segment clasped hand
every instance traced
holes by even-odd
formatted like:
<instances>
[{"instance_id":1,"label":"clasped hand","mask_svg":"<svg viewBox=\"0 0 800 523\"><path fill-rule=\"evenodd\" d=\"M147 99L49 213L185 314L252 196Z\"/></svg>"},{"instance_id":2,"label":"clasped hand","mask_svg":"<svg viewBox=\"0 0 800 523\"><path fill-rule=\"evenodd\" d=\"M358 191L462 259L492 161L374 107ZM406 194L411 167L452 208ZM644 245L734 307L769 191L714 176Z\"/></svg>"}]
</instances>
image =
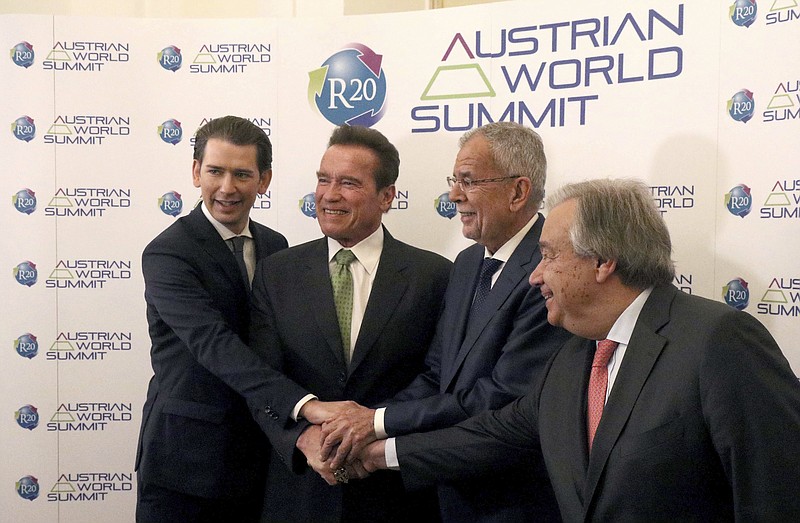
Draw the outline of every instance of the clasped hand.
<instances>
[{"instance_id":1,"label":"clasped hand","mask_svg":"<svg viewBox=\"0 0 800 523\"><path fill-rule=\"evenodd\" d=\"M301 414L305 419L314 424L306 429L298 439L297 446L305 455L308 463L329 485L346 482L348 478L363 478L377 469L386 467L383 441L377 442L374 426L375 410L364 407L352 401L332 402L322 402L318 400L312 400L305 404L301 410Z\"/></svg>"}]
</instances>

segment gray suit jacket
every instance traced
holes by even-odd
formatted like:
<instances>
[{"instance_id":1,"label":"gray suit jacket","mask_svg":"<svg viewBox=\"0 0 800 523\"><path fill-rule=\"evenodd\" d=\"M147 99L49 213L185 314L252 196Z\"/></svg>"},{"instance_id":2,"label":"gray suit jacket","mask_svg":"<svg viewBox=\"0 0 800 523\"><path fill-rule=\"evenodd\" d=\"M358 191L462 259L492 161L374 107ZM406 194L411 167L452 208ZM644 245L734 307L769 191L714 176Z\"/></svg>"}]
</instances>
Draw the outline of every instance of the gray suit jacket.
<instances>
[{"instance_id":1,"label":"gray suit jacket","mask_svg":"<svg viewBox=\"0 0 800 523\"><path fill-rule=\"evenodd\" d=\"M567 521L800 521L800 453L793 451L800 447L800 384L771 336L754 317L716 302L684 294L670 285L653 290L639 317L595 437L591 456L587 454L585 425L586 389L595 343L575 337L560 350L550 364L541 388L503 409L466 422L456 429L398 439L399 458L406 484L420 485L437 479L489 472L523 459L539 439L562 516Z\"/></svg>"}]
</instances>

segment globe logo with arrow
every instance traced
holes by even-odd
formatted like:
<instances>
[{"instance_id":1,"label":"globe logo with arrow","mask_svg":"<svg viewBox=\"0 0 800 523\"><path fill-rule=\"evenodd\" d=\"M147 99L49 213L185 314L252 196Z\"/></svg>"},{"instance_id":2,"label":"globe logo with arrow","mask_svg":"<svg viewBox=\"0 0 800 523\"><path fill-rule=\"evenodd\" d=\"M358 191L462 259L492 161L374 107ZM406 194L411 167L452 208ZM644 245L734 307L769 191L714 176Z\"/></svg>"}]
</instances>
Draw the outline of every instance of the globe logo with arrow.
<instances>
[{"instance_id":1,"label":"globe logo with arrow","mask_svg":"<svg viewBox=\"0 0 800 523\"><path fill-rule=\"evenodd\" d=\"M386 107L386 80L382 65L382 56L361 43L349 43L341 50L328 58L319 68L309 72L308 96L310 105L316 108L323 117L335 125L359 125L369 127L373 126L384 116Z\"/></svg>"}]
</instances>

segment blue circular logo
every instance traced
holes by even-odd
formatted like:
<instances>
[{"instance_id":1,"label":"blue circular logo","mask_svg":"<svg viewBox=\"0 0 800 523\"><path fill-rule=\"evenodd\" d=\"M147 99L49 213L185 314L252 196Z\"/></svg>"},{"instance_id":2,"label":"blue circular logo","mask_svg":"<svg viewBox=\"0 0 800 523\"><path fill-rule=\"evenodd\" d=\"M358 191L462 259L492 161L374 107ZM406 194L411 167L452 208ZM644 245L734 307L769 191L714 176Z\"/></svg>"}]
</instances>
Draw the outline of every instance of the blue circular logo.
<instances>
[{"instance_id":1,"label":"blue circular logo","mask_svg":"<svg viewBox=\"0 0 800 523\"><path fill-rule=\"evenodd\" d=\"M325 119L336 125L357 125L370 127L376 124L385 114L386 104L386 80L382 65L382 55L377 54L367 46L357 43L350 43L344 49L329 57L320 68L309 73L309 84L308 91L309 101Z\"/></svg>"},{"instance_id":2,"label":"blue circular logo","mask_svg":"<svg viewBox=\"0 0 800 523\"><path fill-rule=\"evenodd\" d=\"M161 139L165 142L174 145L178 144L182 138L182 130L181 123L174 119L170 119L158 126L158 132Z\"/></svg>"},{"instance_id":3,"label":"blue circular logo","mask_svg":"<svg viewBox=\"0 0 800 523\"><path fill-rule=\"evenodd\" d=\"M158 61L162 68L174 72L181 68L182 62L182 57L180 49L175 46L168 46L161 50L157 55Z\"/></svg>"},{"instance_id":4,"label":"blue circular logo","mask_svg":"<svg viewBox=\"0 0 800 523\"><path fill-rule=\"evenodd\" d=\"M20 497L31 501L35 499L39 496L39 488L38 479L33 476L29 475L21 478L16 482L15 487L17 492Z\"/></svg>"},{"instance_id":5,"label":"blue circular logo","mask_svg":"<svg viewBox=\"0 0 800 523\"><path fill-rule=\"evenodd\" d=\"M457 213L456 204L450 200L448 191L438 196L434 201L436 212L441 216L445 218L451 219L456 216Z\"/></svg>"},{"instance_id":6,"label":"blue circular logo","mask_svg":"<svg viewBox=\"0 0 800 523\"><path fill-rule=\"evenodd\" d=\"M163 213L175 217L181 214L183 204L181 195L175 191L171 191L166 193L158 199L158 203L159 207Z\"/></svg>"},{"instance_id":7,"label":"blue circular logo","mask_svg":"<svg viewBox=\"0 0 800 523\"><path fill-rule=\"evenodd\" d=\"M36 127L33 119L28 116L21 116L11 124L11 128L13 135L19 140L30 142L35 137Z\"/></svg>"},{"instance_id":8,"label":"blue circular logo","mask_svg":"<svg viewBox=\"0 0 800 523\"><path fill-rule=\"evenodd\" d=\"M25 429L31 430L31 431L37 427L39 423L39 416L36 407L29 405L25 405L15 412L15 418L19 426Z\"/></svg>"},{"instance_id":9,"label":"blue circular logo","mask_svg":"<svg viewBox=\"0 0 800 523\"><path fill-rule=\"evenodd\" d=\"M732 22L736 25L742 27L749 27L755 22L757 11L757 7L756 0L737 0L729 7L729 15Z\"/></svg>"},{"instance_id":10,"label":"blue circular logo","mask_svg":"<svg viewBox=\"0 0 800 523\"><path fill-rule=\"evenodd\" d=\"M28 68L33 64L35 55L33 47L30 43L23 41L13 47L10 52L12 60L17 66Z\"/></svg>"},{"instance_id":11,"label":"blue circular logo","mask_svg":"<svg viewBox=\"0 0 800 523\"><path fill-rule=\"evenodd\" d=\"M29 261L24 261L14 268L13 271L14 276L18 283L30 287L34 285L37 282L38 274L35 264Z\"/></svg>"},{"instance_id":12,"label":"blue circular logo","mask_svg":"<svg viewBox=\"0 0 800 523\"><path fill-rule=\"evenodd\" d=\"M725 205L729 212L732 214L743 218L750 213L752 206L752 200L751 189L747 186L743 184L739 184L731 189L728 193L725 194Z\"/></svg>"},{"instance_id":13,"label":"blue circular logo","mask_svg":"<svg viewBox=\"0 0 800 523\"><path fill-rule=\"evenodd\" d=\"M21 356L30 359L34 358L38 353L38 342L36 336L30 333L25 333L14 341L14 350Z\"/></svg>"},{"instance_id":14,"label":"blue circular logo","mask_svg":"<svg viewBox=\"0 0 800 523\"><path fill-rule=\"evenodd\" d=\"M755 109L754 94L750 91L746 89L742 89L733 96L727 103L727 109L728 113L733 120L747 123L752 117Z\"/></svg>"},{"instance_id":15,"label":"blue circular logo","mask_svg":"<svg viewBox=\"0 0 800 523\"><path fill-rule=\"evenodd\" d=\"M315 197L315 193L309 193L304 196L299 202L299 207L302 213L306 216L315 219L317 218L316 210Z\"/></svg>"},{"instance_id":16,"label":"blue circular logo","mask_svg":"<svg viewBox=\"0 0 800 523\"><path fill-rule=\"evenodd\" d=\"M723 298L728 305L738 310L743 310L749 305L749 295L748 282L747 282L741 278L730 280L723 288Z\"/></svg>"},{"instance_id":17,"label":"blue circular logo","mask_svg":"<svg viewBox=\"0 0 800 523\"><path fill-rule=\"evenodd\" d=\"M37 200L33 191L27 188L25 188L17 192L12 198L12 202L15 208L18 212L30 215L36 210Z\"/></svg>"}]
</instances>

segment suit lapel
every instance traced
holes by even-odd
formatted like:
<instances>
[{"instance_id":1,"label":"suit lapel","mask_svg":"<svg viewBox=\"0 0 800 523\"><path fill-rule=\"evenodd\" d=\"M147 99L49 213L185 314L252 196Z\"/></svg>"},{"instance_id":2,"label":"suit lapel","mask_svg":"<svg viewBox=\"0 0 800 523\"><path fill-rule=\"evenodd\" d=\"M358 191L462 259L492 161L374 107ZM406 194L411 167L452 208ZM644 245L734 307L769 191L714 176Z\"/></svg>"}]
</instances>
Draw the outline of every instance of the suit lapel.
<instances>
[{"instance_id":1,"label":"suit lapel","mask_svg":"<svg viewBox=\"0 0 800 523\"><path fill-rule=\"evenodd\" d=\"M588 376L590 372L595 348L595 341L576 337L563 348L565 361L559 364L559 368L565 369L565 376L569 376L564 381L563 389L559 389L563 396L559 404L563 412L557 414L566 418L565 434L556 435L564 449L562 456L565 467L569 467L572 476L577 497L585 505L584 496L587 468L589 464L587 442L586 415ZM570 351L566 351L567 347L572 347Z\"/></svg>"},{"instance_id":2,"label":"suit lapel","mask_svg":"<svg viewBox=\"0 0 800 523\"><path fill-rule=\"evenodd\" d=\"M313 317L319 332L326 342L329 348L341 364L345 365L341 335L335 309L333 293L330 278L330 270L328 264L328 258L327 239L323 237L315 242L310 255L304 260L305 264L303 268L305 275L301 274L301 279L306 287L306 293L310 298L318 302L318 306L313 307Z\"/></svg>"},{"instance_id":3,"label":"suit lapel","mask_svg":"<svg viewBox=\"0 0 800 523\"><path fill-rule=\"evenodd\" d=\"M656 332L669 320L669 304L674 296L675 291L674 287L668 286L654 289L644 306L638 319L596 433L589 461L586 479L586 496L585 509L590 506L598 484L611 452L625 426L640 393L667 340Z\"/></svg>"},{"instance_id":4,"label":"suit lapel","mask_svg":"<svg viewBox=\"0 0 800 523\"><path fill-rule=\"evenodd\" d=\"M256 264L274 251L273 246L268 242L268 237L261 228L255 226L255 223L251 219L249 228L255 244Z\"/></svg>"},{"instance_id":5,"label":"suit lapel","mask_svg":"<svg viewBox=\"0 0 800 523\"><path fill-rule=\"evenodd\" d=\"M470 324L466 326L464 339L459 348L458 354L446 377L447 385L457 376L458 370L495 314L519 285L522 280L527 280L539 260L538 251L538 242L544 218L540 215L536 223L528 232L509 258L491 290L483 307L476 315L471 318ZM480 270L484 251L480 250L480 255L474 262L475 270L465 271L472 275L471 290L466 301L467 305L462 321L466 323L469 317L469 310Z\"/></svg>"},{"instance_id":6,"label":"suit lapel","mask_svg":"<svg viewBox=\"0 0 800 523\"><path fill-rule=\"evenodd\" d=\"M401 301L408 287L408 282L403 273L407 265L407 261L400 250L398 242L384 228L384 243L377 271L357 340L354 347L353 355L350 365L350 372L357 368L378 339L398 305Z\"/></svg>"},{"instance_id":7,"label":"suit lapel","mask_svg":"<svg viewBox=\"0 0 800 523\"><path fill-rule=\"evenodd\" d=\"M457 301L451 309L456 311L454 316L446 319L453 325L452 334L447 340L447 347L442 362L440 389L446 391L456 374L468 351L464 347L466 343L465 337L471 337L470 348L478 336L468 334L469 328L468 321L472 302L485 250L482 246L476 244L465 253L465 259L454 268L445 299ZM448 303L445 310L450 309L452 304Z\"/></svg>"},{"instance_id":8,"label":"suit lapel","mask_svg":"<svg viewBox=\"0 0 800 523\"><path fill-rule=\"evenodd\" d=\"M187 231L195 238L198 243L209 255L213 259L219 264L225 274L231 281L235 285L239 287L238 291L242 292L246 291L242 277L235 260L230 250L218 232L204 214L199 204L186 218Z\"/></svg>"}]
</instances>

